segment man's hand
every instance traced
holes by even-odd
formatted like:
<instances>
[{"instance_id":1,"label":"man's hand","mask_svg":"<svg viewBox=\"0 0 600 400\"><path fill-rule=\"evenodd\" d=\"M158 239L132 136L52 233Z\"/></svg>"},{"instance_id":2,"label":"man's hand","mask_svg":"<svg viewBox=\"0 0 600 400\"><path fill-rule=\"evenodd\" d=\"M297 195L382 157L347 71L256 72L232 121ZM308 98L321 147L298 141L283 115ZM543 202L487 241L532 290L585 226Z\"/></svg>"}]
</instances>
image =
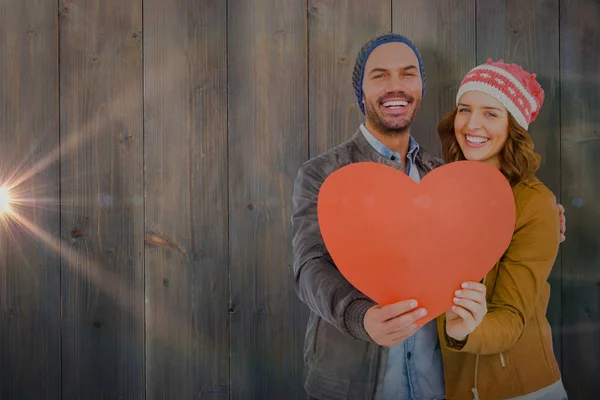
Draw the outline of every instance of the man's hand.
<instances>
[{"instance_id":1,"label":"man's hand","mask_svg":"<svg viewBox=\"0 0 600 400\"><path fill-rule=\"evenodd\" d=\"M462 286L463 289L456 291L454 301L455 304L450 311L446 312L446 334L450 337L458 341L464 341L470 333L472 333L481 323L487 312L486 292L486 288L484 284L473 282L465 282Z\"/></svg>"},{"instance_id":2,"label":"man's hand","mask_svg":"<svg viewBox=\"0 0 600 400\"><path fill-rule=\"evenodd\" d=\"M426 315L427 311L422 308L414 310L418 305L417 301L413 300L406 300L386 306L374 306L367 311L364 318L364 325L365 329L371 338L379 345L384 346L392 347L400 343L417 331L420 327L414 322Z\"/></svg>"},{"instance_id":3,"label":"man's hand","mask_svg":"<svg viewBox=\"0 0 600 400\"><path fill-rule=\"evenodd\" d=\"M560 204L558 204L560 223L560 242L562 243L566 238L566 222L565 211L564 207Z\"/></svg>"}]
</instances>

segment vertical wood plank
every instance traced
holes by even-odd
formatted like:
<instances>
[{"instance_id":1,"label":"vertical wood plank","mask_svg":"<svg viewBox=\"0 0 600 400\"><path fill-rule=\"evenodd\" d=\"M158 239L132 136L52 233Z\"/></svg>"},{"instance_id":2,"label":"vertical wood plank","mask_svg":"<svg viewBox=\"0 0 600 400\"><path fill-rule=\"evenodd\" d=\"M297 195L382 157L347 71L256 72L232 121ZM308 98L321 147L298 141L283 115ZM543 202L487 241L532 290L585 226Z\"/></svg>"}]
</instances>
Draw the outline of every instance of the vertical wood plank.
<instances>
[{"instance_id":1,"label":"vertical wood plank","mask_svg":"<svg viewBox=\"0 0 600 400\"><path fill-rule=\"evenodd\" d=\"M545 100L539 115L531 125L529 131L535 143L535 149L542 157L542 164L537 175L560 200L560 83L559 34L559 0L538 0L523 2L512 0L505 2L480 1L477 4L477 35L478 63L484 63L489 57L495 61L502 59L507 63L515 63L520 65L527 71L535 73L545 92ZM561 362L561 267L560 253L550 275L551 299L547 315L552 328L555 354L559 363Z\"/></svg>"},{"instance_id":2,"label":"vertical wood plank","mask_svg":"<svg viewBox=\"0 0 600 400\"><path fill-rule=\"evenodd\" d=\"M60 264L59 249L47 246L30 227L55 237L59 234L59 217L57 204L59 195L58 147L59 141L58 118L58 21L55 3L39 0L11 0L0 3L0 111L0 186L11 187L11 194L18 203L11 206L17 217L29 221L24 227L9 213L0 214L0 399L60 399Z\"/></svg>"},{"instance_id":3,"label":"vertical wood plank","mask_svg":"<svg viewBox=\"0 0 600 400\"><path fill-rule=\"evenodd\" d=\"M562 262L564 267L562 271L563 347L563 377L570 399L589 399L600 398L600 360L597 356L600 352L600 235L600 179L600 117L597 108L600 103L600 54L598 50L600 46L600 2L589 0L561 1L560 19L561 107L561 154L562 198L565 204L568 224L567 241L563 243Z\"/></svg>"},{"instance_id":4,"label":"vertical wood plank","mask_svg":"<svg viewBox=\"0 0 600 400\"><path fill-rule=\"evenodd\" d=\"M147 367L147 399L227 399L229 392L228 200L227 167L227 71L226 2L213 0L144 0L144 21L146 217Z\"/></svg>"},{"instance_id":5,"label":"vertical wood plank","mask_svg":"<svg viewBox=\"0 0 600 400\"><path fill-rule=\"evenodd\" d=\"M426 0L417 2L408 0L392 0L393 25L393 31L409 38L418 48L423 60L425 72L425 92L420 111L411 129L411 134L421 146L436 156L441 156L440 140L437 131L437 125L441 118L455 107L455 97L461 80L469 69L475 66L475 0Z\"/></svg>"},{"instance_id":6,"label":"vertical wood plank","mask_svg":"<svg viewBox=\"0 0 600 400\"><path fill-rule=\"evenodd\" d=\"M307 41L306 3L293 0L264 0L254 2L250 8L240 1L229 1L228 6L229 133L230 249L231 323L231 394L233 399L304 399L302 387L302 348L307 311L296 297L293 287L291 236L291 200L295 175L308 154Z\"/></svg>"},{"instance_id":7,"label":"vertical wood plank","mask_svg":"<svg viewBox=\"0 0 600 400\"><path fill-rule=\"evenodd\" d=\"M367 8L363 2L345 0L333 1L309 1L308 17L309 29L309 95L310 135L310 156L313 157L347 140L353 135L365 118L358 106L352 83L352 77L356 56L361 47L374 36L391 31L390 0L372 0Z\"/></svg>"},{"instance_id":8,"label":"vertical wood plank","mask_svg":"<svg viewBox=\"0 0 600 400\"><path fill-rule=\"evenodd\" d=\"M144 398L144 382L143 212L142 105L141 1L85 0L75 2L60 0L60 91L61 160L62 238L70 243L64 246L62 265L63 364L62 385L64 399Z\"/></svg>"}]
</instances>

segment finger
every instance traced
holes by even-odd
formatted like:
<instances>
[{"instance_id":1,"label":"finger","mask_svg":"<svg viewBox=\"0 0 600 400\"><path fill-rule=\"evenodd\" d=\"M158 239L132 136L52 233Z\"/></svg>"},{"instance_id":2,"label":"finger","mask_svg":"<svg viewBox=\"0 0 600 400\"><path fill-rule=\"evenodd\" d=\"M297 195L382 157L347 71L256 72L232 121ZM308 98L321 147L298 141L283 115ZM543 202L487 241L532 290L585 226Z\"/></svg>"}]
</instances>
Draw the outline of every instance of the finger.
<instances>
[{"instance_id":1,"label":"finger","mask_svg":"<svg viewBox=\"0 0 600 400\"><path fill-rule=\"evenodd\" d=\"M472 282L468 281L469 282L465 282L460 286L464 289L467 289L472 290L483 293L486 293L486 287L484 284L476 282Z\"/></svg>"},{"instance_id":2,"label":"finger","mask_svg":"<svg viewBox=\"0 0 600 400\"><path fill-rule=\"evenodd\" d=\"M391 346L394 346L402 342L417 332L420 328L421 327L415 324L410 327L410 328L400 332L390 335L389 340L391 344Z\"/></svg>"},{"instance_id":3,"label":"finger","mask_svg":"<svg viewBox=\"0 0 600 400\"><path fill-rule=\"evenodd\" d=\"M566 236L563 234L561 234L560 242L562 243L563 242L566 240Z\"/></svg>"},{"instance_id":4,"label":"finger","mask_svg":"<svg viewBox=\"0 0 600 400\"><path fill-rule=\"evenodd\" d=\"M452 310L467 323L471 324L475 322L475 319L472 313L466 309L461 306L453 306Z\"/></svg>"},{"instance_id":5,"label":"finger","mask_svg":"<svg viewBox=\"0 0 600 400\"><path fill-rule=\"evenodd\" d=\"M381 319L381 321L386 321L394 318L398 316L406 313L412 310L418 306L417 300L410 299L388 305L382 307L379 311L379 316Z\"/></svg>"},{"instance_id":6,"label":"finger","mask_svg":"<svg viewBox=\"0 0 600 400\"><path fill-rule=\"evenodd\" d=\"M454 293L457 298L464 299L472 300L479 303L484 303L486 302L486 298L485 293L480 292L469 289L464 289L466 290L458 290Z\"/></svg>"},{"instance_id":7,"label":"finger","mask_svg":"<svg viewBox=\"0 0 600 400\"><path fill-rule=\"evenodd\" d=\"M565 209L562 204L558 203L560 204L557 204L557 206L560 212L563 214L565 213Z\"/></svg>"},{"instance_id":8,"label":"finger","mask_svg":"<svg viewBox=\"0 0 600 400\"><path fill-rule=\"evenodd\" d=\"M419 309L414 311L413 311L386 322L386 326L384 329L389 333L393 333L398 332L405 329L420 319L427 315L427 311L424 309Z\"/></svg>"},{"instance_id":9,"label":"finger","mask_svg":"<svg viewBox=\"0 0 600 400\"><path fill-rule=\"evenodd\" d=\"M484 307L479 303L475 302L471 300L461 299L455 298L454 301L456 305L461 307L465 309L472 314L473 318L476 320L479 315L483 314Z\"/></svg>"}]
</instances>

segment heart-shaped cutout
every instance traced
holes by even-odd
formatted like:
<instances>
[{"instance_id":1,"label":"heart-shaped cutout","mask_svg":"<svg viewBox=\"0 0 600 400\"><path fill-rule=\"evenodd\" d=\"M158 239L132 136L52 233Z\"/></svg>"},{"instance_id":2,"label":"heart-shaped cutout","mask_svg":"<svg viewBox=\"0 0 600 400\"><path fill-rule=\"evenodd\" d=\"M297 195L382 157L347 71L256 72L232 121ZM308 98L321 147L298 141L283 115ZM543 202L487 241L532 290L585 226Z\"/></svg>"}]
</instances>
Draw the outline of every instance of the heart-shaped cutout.
<instances>
[{"instance_id":1,"label":"heart-shaped cutout","mask_svg":"<svg viewBox=\"0 0 600 400\"><path fill-rule=\"evenodd\" d=\"M453 304L454 291L465 281L480 281L501 257L510 244L515 225L515 204L511 187L500 171L484 163L460 160L435 169L417 183L405 174L391 167L371 162L354 163L335 171L324 182L318 195L318 216L321 233L329 253L340 271L352 285L379 304L384 305L411 298L416 299L429 313L417 323L422 325L450 309Z\"/></svg>"}]
</instances>

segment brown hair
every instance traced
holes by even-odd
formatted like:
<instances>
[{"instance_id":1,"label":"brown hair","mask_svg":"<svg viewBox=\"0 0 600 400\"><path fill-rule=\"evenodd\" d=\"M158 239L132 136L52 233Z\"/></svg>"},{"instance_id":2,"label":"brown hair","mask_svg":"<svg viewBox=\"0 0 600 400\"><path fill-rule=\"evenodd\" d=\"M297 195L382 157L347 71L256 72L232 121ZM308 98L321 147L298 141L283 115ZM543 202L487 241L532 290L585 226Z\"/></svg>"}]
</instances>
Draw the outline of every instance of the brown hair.
<instances>
[{"instance_id":1,"label":"brown hair","mask_svg":"<svg viewBox=\"0 0 600 400\"><path fill-rule=\"evenodd\" d=\"M508 112L508 137L500 153L500 170L511 184L513 186L527 179L535 178L535 174L539 168L541 159L540 155L534 152L534 143L527 131L517 123L512 115ZM444 161L448 163L455 161L465 160L465 157L456 139L454 128L454 123L457 112L457 107L453 110L445 115L439 123L437 128L442 144L442 153Z\"/></svg>"}]
</instances>

